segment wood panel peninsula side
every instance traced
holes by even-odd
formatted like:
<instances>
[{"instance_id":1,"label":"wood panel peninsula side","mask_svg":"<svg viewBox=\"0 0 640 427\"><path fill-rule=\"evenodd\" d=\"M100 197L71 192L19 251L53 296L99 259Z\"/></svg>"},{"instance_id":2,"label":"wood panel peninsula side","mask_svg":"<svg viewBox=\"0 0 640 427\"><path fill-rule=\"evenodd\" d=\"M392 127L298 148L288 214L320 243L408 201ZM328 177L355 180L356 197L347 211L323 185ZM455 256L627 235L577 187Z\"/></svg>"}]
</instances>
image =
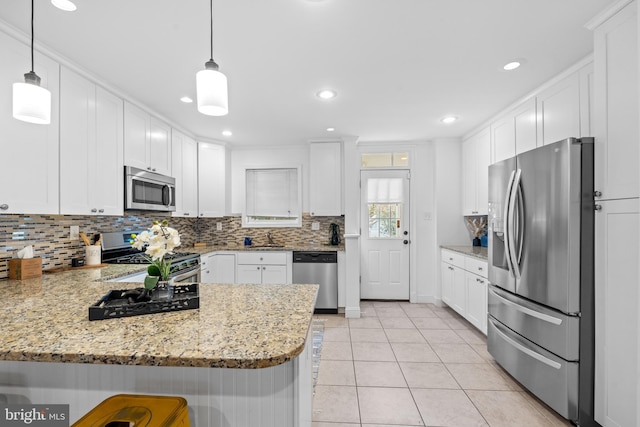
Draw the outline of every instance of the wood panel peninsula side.
<instances>
[{"instance_id":1,"label":"wood panel peninsula side","mask_svg":"<svg viewBox=\"0 0 640 427\"><path fill-rule=\"evenodd\" d=\"M104 282L109 279L130 273L133 267L113 266L102 268L64 272L22 281L6 280L0 282L4 297L4 309L0 311L0 397L8 403L69 404L71 424L109 396L121 393L175 395L187 398L191 425L241 426L262 427L311 426L312 408L312 337L311 324L318 285L236 285L200 284L200 309L95 321L88 321L88 307L112 289L136 288L141 284Z\"/></svg>"}]
</instances>

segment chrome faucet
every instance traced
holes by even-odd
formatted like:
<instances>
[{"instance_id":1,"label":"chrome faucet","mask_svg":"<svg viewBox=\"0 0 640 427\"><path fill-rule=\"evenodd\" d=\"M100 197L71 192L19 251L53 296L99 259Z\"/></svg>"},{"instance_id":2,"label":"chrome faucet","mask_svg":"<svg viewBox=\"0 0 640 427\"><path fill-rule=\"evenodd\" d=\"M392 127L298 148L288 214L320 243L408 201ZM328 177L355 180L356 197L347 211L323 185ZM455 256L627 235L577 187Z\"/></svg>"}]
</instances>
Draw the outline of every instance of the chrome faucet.
<instances>
[{"instance_id":1,"label":"chrome faucet","mask_svg":"<svg viewBox=\"0 0 640 427\"><path fill-rule=\"evenodd\" d=\"M276 243L273 240L270 232L266 232L268 233L265 233L265 237L266 236L268 240L268 244L270 245L274 245Z\"/></svg>"}]
</instances>

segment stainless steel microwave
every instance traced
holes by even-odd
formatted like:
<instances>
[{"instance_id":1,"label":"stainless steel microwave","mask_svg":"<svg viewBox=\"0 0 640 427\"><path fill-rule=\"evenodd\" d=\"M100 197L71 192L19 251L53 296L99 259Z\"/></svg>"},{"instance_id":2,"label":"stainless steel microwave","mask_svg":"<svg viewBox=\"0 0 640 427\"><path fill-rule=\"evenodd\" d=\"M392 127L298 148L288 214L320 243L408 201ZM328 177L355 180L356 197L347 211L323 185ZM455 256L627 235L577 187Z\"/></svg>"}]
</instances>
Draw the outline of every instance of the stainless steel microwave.
<instances>
[{"instance_id":1,"label":"stainless steel microwave","mask_svg":"<svg viewBox=\"0 0 640 427\"><path fill-rule=\"evenodd\" d=\"M175 178L129 166L125 166L125 209L132 210L147 210L168 212L172 212L176 210L175 197Z\"/></svg>"}]
</instances>

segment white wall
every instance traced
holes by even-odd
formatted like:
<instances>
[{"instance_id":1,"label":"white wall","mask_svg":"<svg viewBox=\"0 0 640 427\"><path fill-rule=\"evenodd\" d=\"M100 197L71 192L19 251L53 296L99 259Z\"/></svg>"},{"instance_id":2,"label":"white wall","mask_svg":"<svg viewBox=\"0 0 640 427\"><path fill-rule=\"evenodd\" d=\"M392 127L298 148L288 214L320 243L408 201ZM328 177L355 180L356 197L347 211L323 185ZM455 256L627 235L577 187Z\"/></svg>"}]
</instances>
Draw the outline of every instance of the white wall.
<instances>
[{"instance_id":1,"label":"white wall","mask_svg":"<svg viewBox=\"0 0 640 427\"><path fill-rule=\"evenodd\" d=\"M309 175L309 143L301 143L301 146L273 147L266 148L260 147L234 149L230 150L231 164L231 185L230 190L231 200L230 211L232 215L240 215L243 209L245 192L245 181L244 172L246 168L253 168L258 167L262 168L275 167L302 167L302 194L303 212L309 212L309 199L308 195L309 187L308 183Z\"/></svg>"}]
</instances>

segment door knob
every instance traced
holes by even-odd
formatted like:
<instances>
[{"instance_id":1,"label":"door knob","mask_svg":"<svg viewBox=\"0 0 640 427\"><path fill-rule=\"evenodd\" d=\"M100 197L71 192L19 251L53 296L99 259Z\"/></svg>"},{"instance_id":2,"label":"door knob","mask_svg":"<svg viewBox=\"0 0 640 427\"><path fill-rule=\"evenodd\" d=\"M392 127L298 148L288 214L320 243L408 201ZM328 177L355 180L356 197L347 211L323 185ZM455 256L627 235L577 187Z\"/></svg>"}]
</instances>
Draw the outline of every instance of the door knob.
<instances>
[{"instance_id":1,"label":"door knob","mask_svg":"<svg viewBox=\"0 0 640 427\"><path fill-rule=\"evenodd\" d=\"M404 236L408 235L408 231L405 230L403 233L403 235L406 235Z\"/></svg>"},{"instance_id":2,"label":"door knob","mask_svg":"<svg viewBox=\"0 0 640 427\"><path fill-rule=\"evenodd\" d=\"M409 243L409 240L405 240L404 239L403 244L405 244L405 245Z\"/></svg>"}]
</instances>

